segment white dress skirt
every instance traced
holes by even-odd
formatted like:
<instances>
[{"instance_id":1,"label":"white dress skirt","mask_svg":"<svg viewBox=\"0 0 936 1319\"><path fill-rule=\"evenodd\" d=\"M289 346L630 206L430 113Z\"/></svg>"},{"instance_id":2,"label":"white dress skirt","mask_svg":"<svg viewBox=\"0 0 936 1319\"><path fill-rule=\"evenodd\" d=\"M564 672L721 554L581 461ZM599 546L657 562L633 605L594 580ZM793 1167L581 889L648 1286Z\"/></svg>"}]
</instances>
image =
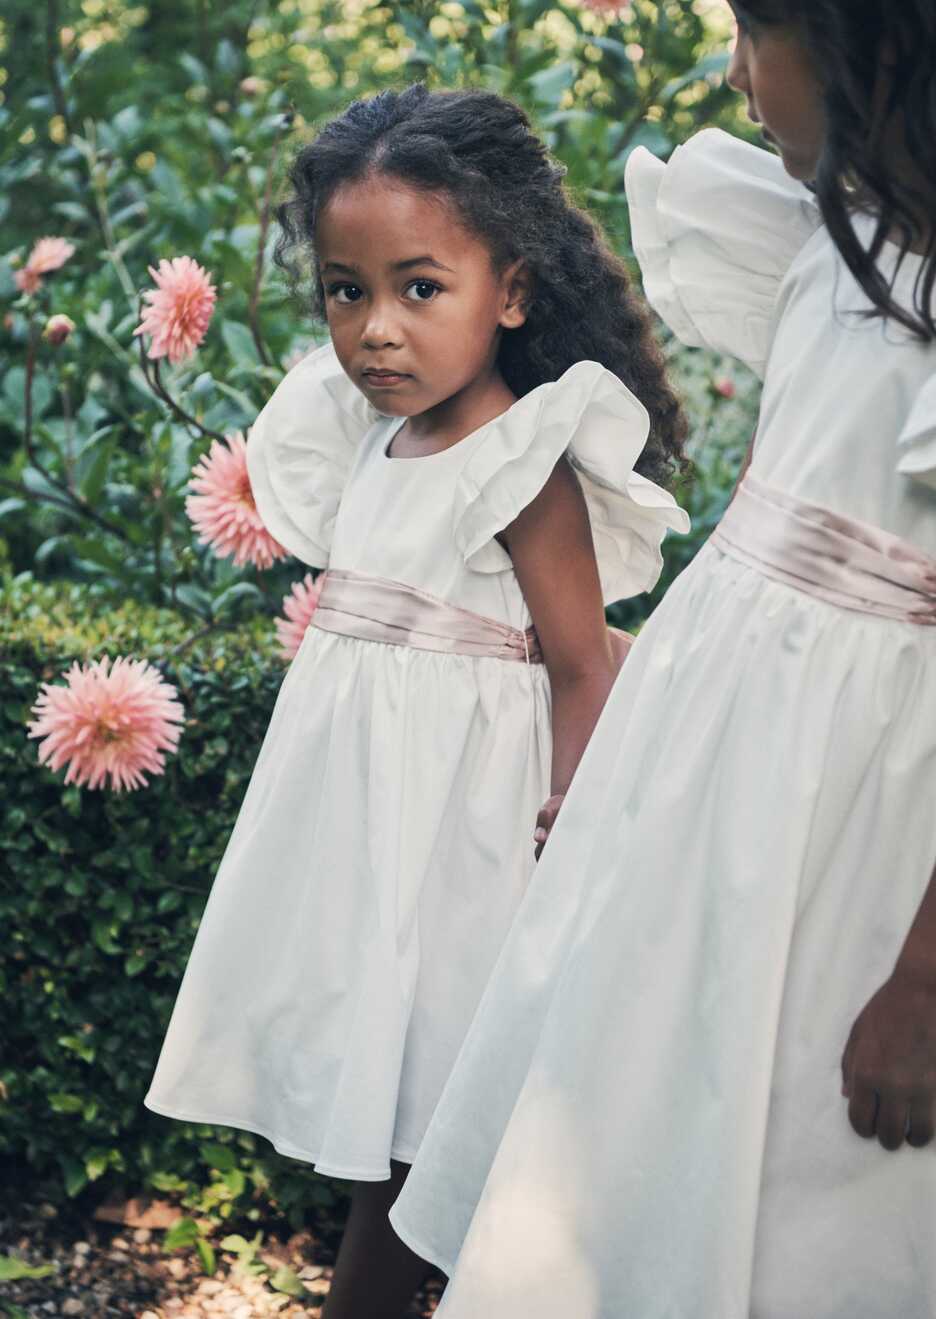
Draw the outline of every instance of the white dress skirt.
<instances>
[{"instance_id":1,"label":"white dress skirt","mask_svg":"<svg viewBox=\"0 0 936 1319\"><path fill-rule=\"evenodd\" d=\"M849 1128L839 1062L854 1019L891 972L936 863L936 576L931 571L923 623L880 617L824 601L724 552L713 540L679 578L638 638L601 717L391 1220L404 1240L451 1275L439 1319L915 1319L936 1316L936 1149L887 1151ZM731 352L767 375L752 474L766 486L881 530L936 558L936 350L891 325L849 314L868 305L837 257L810 196L771 155L713 130L698 135L664 166L642 151L632 156L627 179L636 247L649 297L685 342ZM897 277L905 296L915 273L911 262Z\"/></svg>"},{"instance_id":2,"label":"white dress skirt","mask_svg":"<svg viewBox=\"0 0 936 1319\"><path fill-rule=\"evenodd\" d=\"M206 907L146 1103L158 1113L192 1122L233 1126L263 1134L281 1151L336 1176L365 1180L387 1178L390 1159L412 1160L533 868L532 829L549 788L551 747L548 679L543 665L398 645L321 630L312 624L286 676L237 822ZM311 355L287 376L252 429L247 453L253 493L268 529L298 558L311 565L405 584L448 604L520 630L531 622L508 556L495 538L539 492L557 461L567 453L585 492L606 600L647 591L657 579L666 527L686 530L689 521L670 495L632 471L649 432L647 411L614 375L588 361L516 402L506 413L442 453L401 461L386 453L399 419L379 418L340 370L330 345Z\"/></svg>"}]
</instances>

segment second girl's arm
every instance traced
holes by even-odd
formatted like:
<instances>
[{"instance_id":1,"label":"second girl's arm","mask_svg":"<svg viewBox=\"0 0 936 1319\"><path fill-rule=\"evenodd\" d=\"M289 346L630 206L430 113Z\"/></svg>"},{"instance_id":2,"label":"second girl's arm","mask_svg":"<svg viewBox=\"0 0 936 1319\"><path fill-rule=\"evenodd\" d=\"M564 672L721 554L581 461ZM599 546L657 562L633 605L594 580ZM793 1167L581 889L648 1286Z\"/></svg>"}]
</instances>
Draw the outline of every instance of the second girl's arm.
<instances>
[{"instance_id":1,"label":"second girl's arm","mask_svg":"<svg viewBox=\"0 0 936 1319\"><path fill-rule=\"evenodd\" d=\"M533 619L551 685L553 744L550 794L561 799L569 785L616 676L617 667L612 656L588 514L581 488L568 462L561 458L542 490L505 530L502 537L512 559L517 578ZM548 811L547 831L557 810Z\"/></svg>"}]
</instances>

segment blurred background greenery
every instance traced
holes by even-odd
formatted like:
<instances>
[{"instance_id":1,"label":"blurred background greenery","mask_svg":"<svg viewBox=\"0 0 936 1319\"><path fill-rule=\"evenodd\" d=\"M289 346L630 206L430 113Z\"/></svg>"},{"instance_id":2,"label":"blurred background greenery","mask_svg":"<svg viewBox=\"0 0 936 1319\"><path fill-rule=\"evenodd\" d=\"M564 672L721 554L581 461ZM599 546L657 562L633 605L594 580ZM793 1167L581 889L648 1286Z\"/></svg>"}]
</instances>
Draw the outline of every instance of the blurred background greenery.
<instances>
[{"instance_id":1,"label":"blurred background greenery","mask_svg":"<svg viewBox=\"0 0 936 1319\"><path fill-rule=\"evenodd\" d=\"M271 268L272 210L290 152L318 123L358 95L420 79L437 88L481 84L521 101L568 172L569 185L630 259L622 180L628 154L638 143L663 156L704 124L746 134L737 100L723 85L730 17L722 0L631 0L616 7L573 0L391 0L239 0L219 7L208 0L7 0L0 25L0 665L4 791L0 805L3 1055L0 1059L0 1156L9 1175L54 1199L152 1189L179 1196L209 1235L214 1224L278 1210L294 1216L333 1195L250 1135L170 1124L143 1111L141 1101L205 895L239 802L283 668L271 645L273 615L300 564L236 568L195 543L183 507L190 472L214 433L247 428L289 364L322 335ZM148 789L118 800L70 787L38 766L23 727L39 681L54 679L70 661L120 651L154 659L180 688L189 719L180 754ZM652 597L615 609L613 621L635 627L703 541L722 510L753 425L757 383L733 363L678 347L660 330L690 413L695 474L678 492L694 518L693 535L667 541L665 577ZM218 288L218 305L205 342L192 359L161 372L162 397L147 378L134 330L150 265L186 253L208 268ZM44 234L67 237L75 254L29 296L15 283L34 242ZM41 335L51 315L68 316L76 328L57 346Z\"/></svg>"}]
</instances>

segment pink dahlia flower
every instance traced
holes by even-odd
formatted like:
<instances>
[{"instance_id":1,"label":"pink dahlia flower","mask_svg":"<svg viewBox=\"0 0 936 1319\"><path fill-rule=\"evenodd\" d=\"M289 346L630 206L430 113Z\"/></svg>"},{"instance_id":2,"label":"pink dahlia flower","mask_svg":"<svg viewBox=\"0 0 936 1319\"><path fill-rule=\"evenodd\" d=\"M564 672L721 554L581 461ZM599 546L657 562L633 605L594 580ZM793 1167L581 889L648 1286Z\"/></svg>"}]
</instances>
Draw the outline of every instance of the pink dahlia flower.
<instances>
[{"instance_id":1,"label":"pink dahlia flower","mask_svg":"<svg viewBox=\"0 0 936 1319\"><path fill-rule=\"evenodd\" d=\"M59 269L75 253L75 247L62 237L43 237L36 241L24 267L16 272L14 277L16 285L21 291L31 294L38 290L42 282L41 276Z\"/></svg>"},{"instance_id":2,"label":"pink dahlia flower","mask_svg":"<svg viewBox=\"0 0 936 1319\"><path fill-rule=\"evenodd\" d=\"M248 562L261 569L267 569L277 560L286 557L288 553L267 531L261 519L252 494L246 459L246 442L240 431L226 436L224 442L213 440L210 450L193 469L190 489L194 492L186 499L186 511L203 544L209 545L219 558L233 554L235 567Z\"/></svg>"},{"instance_id":3,"label":"pink dahlia flower","mask_svg":"<svg viewBox=\"0 0 936 1319\"><path fill-rule=\"evenodd\" d=\"M160 262L157 270L150 266L149 271L157 287L146 291L143 296L147 303L141 323L134 331L134 335L146 333L152 337L147 353L151 359L166 357L174 364L183 361L192 355L204 339L213 311L217 294L209 274L190 257L183 256Z\"/></svg>"},{"instance_id":4,"label":"pink dahlia flower","mask_svg":"<svg viewBox=\"0 0 936 1319\"><path fill-rule=\"evenodd\" d=\"M65 782L96 789L106 784L117 792L146 785L144 771L158 776L165 772L165 752L177 750L184 713L173 686L163 681L158 671L145 661L119 657L112 662L106 657L83 666L75 662L65 676L65 686L44 683L31 713L37 718L28 725L29 736L43 739L38 747L39 761L56 771L67 764Z\"/></svg>"},{"instance_id":5,"label":"pink dahlia flower","mask_svg":"<svg viewBox=\"0 0 936 1319\"><path fill-rule=\"evenodd\" d=\"M289 593L283 600L283 610L286 618L276 617L275 625L282 658L290 662L298 651L307 628L317 607L324 582L324 573L314 580L308 572L301 581L294 583Z\"/></svg>"}]
</instances>

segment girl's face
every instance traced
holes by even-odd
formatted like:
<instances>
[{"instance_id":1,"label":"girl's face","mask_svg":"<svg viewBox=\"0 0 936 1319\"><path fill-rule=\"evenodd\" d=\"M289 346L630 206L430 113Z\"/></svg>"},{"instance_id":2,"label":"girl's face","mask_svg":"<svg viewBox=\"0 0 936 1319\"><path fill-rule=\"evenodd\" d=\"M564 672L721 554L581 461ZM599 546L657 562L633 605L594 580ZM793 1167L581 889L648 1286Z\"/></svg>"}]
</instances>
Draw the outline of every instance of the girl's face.
<instances>
[{"instance_id":1,"label":"girl's face","mask_svg":"<svg viewBox=\"0 0 936 1319\"><path fill-rule=\"evenodd\" d=\"M820 82L798 28L788 24L759 22L748 15L740 3L729 0L737 22L737 39L727 73L727 81L732 88L746 97L750 119L763 125L765 138L777 147L787 172L795 178L808 181L814 178L823 143L824 117Z\"/></svg>"},{"instance_id":2,"label":"girl's face","mask_svg":"<svg viewBox=\"0 0 936 1319\"><path fill-rule=\"evenodd\" d=\"M519 326L525 319L522 281L518 283L516 266L497 275L486 245L462 225L447 199L414 190L398 180L377 176L340 188L325 206L317 224L315 240L328 324L335 350L344 371L381 414L410 417L420 414L455 396L494 368L501 329Z\"/></svg>"}]
</instances>

